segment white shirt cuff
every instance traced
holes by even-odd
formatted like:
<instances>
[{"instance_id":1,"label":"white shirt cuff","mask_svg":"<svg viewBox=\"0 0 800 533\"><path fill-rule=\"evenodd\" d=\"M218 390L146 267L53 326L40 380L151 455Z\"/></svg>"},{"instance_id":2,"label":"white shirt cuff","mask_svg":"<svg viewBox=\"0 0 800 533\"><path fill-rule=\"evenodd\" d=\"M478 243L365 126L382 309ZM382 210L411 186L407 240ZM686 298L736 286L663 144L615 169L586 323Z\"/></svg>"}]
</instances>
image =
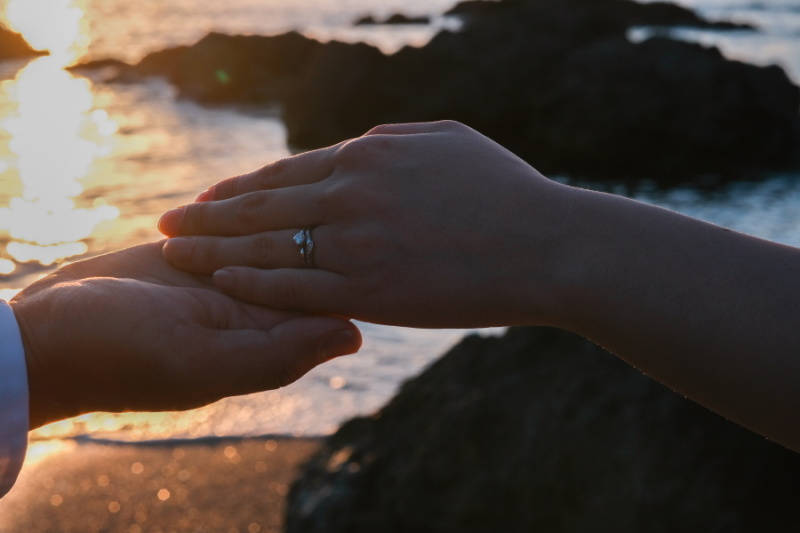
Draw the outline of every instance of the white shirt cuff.
<instances>
[{"instance_id":1,"label":"white shirt cuff","mask_svg":"<svg viewBox=\"0 0 800 533\"><path fill-rule=\"evenodd\" d=\"M29 424L28 399L28 384L25 355L19 327L11 307L4 301L0 300L0 498L9 491L15 482L25 457Z\"/></svg>"}]
</instances>

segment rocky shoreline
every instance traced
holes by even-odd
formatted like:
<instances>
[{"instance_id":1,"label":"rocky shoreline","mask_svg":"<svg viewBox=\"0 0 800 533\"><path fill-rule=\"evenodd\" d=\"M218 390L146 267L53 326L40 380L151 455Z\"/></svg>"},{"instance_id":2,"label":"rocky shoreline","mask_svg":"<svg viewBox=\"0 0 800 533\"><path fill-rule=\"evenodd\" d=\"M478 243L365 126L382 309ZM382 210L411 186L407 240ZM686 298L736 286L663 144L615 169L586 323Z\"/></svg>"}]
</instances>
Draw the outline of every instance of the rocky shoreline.
<instances>
[{"instance_id":1,"label":"rocky shoreline","mask_svg":"<svg viewBox=\"0 0 800 533\"><path fill-rule=\"evenodd\" d=\"M796 531L800 525L800 511L797 507L800 456L709 411L671 391L580 336L549 328L512 328L503 338L468 337L416 378L405 383L396 397L373 416L356 418L344 424L336 434L326 439L293 485L288 497L287 533L398 533L410 531L432 533L501 531L505 533L610 531L621 533L660 531L745 533L755 531Z\"/></svg>"},{"instance_id":2,"label":"rocky shoreline","mask_svg":"<svg viewBox=\"0 0 800 533\"><path fill-rule=\"evenodd\" d=\"M174 84L180 97L211 105L241 104L278 107L286 124L289 144L298 149L316 148L359 135L378 123L458 119L505 145L546 174L593 180L655 180L667 186L698 180L754 179L800 168L800 91L778 66L760 67L726 59L716 49L657 36L635 44L626 38L629 29L644 26L686 26L743 31L747 28L727 22L706 21L685 8L663 3L640 4L626 0L507 0L492 2L472 0L458 5L450 12L464 21L460 31L443 31L422 48L407 47L390 56L364 43L319 42L294 32L269 37L211 34L193 45L172 48L150 54L134 66L115 61L116 81L135 81L148 76L162 76ZM82 65L82 69L110 65L107 61Z\"/></svg>"}]
</instances>

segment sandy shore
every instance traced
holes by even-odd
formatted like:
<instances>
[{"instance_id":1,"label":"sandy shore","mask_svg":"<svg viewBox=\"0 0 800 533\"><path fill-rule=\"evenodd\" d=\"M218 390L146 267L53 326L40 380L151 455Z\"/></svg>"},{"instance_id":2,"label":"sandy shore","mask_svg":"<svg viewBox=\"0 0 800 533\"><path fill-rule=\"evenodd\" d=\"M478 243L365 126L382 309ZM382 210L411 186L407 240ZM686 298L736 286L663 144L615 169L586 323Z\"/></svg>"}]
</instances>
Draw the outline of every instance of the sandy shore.
<instances>
[{"instance_id":1,"label":"sandy shore","mask_svg":"<svg viewBox=\"0 0 800 533\"><path fill-rule=\"evenodd\" d=\"M13 490L0 501L0 531L4 533L61 532L110 532L143 533L179 532L277 533L282 531L285 496L298 468L319 446L318 439L260 438L256 439L221 439L197 443L130 445L88 443L80 445L26 468Z\"/></svg>"}]
</instances>

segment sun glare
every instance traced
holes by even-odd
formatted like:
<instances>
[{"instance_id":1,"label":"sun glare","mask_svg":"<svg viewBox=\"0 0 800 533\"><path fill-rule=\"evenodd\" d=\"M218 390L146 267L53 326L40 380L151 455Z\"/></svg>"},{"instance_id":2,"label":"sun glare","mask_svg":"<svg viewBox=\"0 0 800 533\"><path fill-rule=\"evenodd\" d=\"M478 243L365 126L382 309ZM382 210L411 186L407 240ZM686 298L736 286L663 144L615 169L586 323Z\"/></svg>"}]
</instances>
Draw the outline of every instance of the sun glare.
<instances>
[{"instance_id":1,"label":"sun glare","mask_svg":"<svg viewBox=\"0 0 800 533\"><path fill-rule=\"evenodd\" d=\"M84 241L91 237L97 224L119 217L119 210L100 201L88 207L78 207L75 200L84 192L81 180L88 175L94 162L108 151L109 141L116 131L116 125L103 109L95 109L91 83L86 79L75 77L63 68L84 53L88 44L84 22L84 0L10 0L5 14L12 28L19 32L36 48L50 51L49 56L34 60L18 73L15 79L2 82L0 86L8 105L0 117L0 127L6 142L0 149L0 166L6 186L3 192L9 196L8 205L0 208L0 229L8 233L10 239L4 253L18 263L34 261L47 265L87 252L88 247ZM12 272L7 263L2 263L3 274Z\"/></svg>"},{"instance_id":2,"label":"sun glare","mask_svg":"<svg viewBox=\"0 0 800 533\"><path fill-rule=\"evenodd\" d=\"M83 240L89 238L98 223L116 218L120 212L115 208L101 203L88 208L77 208L74 199L84 191L81 181L89 172L93 162L106 153L108 139L116 129L105 112L93 109L93 99L88 80L74 77L58 66L56 57L44 57L34 61L19 73L16 79L3 82L2 88L16 108L14 113L0 121L0 125L10 138L7 145L8 169L5 174L16 172L22 187L19 195L10 199L8 207L0 208L0 229L7 230L12 240L6 247L6 253L19 262L37 261L45 265L86 252L87 248Z\"/></svg>"},{"instance_id":3,"label":"sun glare","mask_svg":"<svg viewBox=\"0 0 800 533\"><path fill-rule=\"evenodd\" d=\"M84 7L86 0L9 0L6 9L6 18L11 28L20 33L36 49L49 51L51 56L58 58L61 63L65 65L74 61L84 54L88 50L89 38L86 29L85 11Z\"/></svg>"}]
</instances>

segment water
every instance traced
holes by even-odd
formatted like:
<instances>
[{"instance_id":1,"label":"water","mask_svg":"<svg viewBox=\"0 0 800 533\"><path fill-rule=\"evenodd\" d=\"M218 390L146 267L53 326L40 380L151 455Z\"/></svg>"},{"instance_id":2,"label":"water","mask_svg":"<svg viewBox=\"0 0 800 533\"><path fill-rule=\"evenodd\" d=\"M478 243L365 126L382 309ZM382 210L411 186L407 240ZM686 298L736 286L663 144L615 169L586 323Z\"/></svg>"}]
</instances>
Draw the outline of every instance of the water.
<instances>
[{"instance_id":1,"label":"water","mask_svg":"<svg viewBox=\"0 0 800 533\"><path fill-rule=\"evenodd\" d=\"M135 85L102 85L64 73L59 55L30 63L0 63L0 68L0 131L0 291L7 297L61 262L160 238L154 226L160 213L193 199L197 192L225 177L248 171L288 154L283 124L275 117L249 115L226 109L208 109L176 99L170 86L156 81ZM127 440L196 437L208 435L326 434L351 415L373 411L388 399L401 381L417 372L464 334L457 331L427 331L364 325L365 347L360 354L328 363L286 389L220 401L211 406L186 413L109 415L97 414L48 426L32 434L35 442L51 444L65 437L84 435ZM135 62L148 52L168 46L194 42L210 31L269 34L295 29L320 39L365 40L391 53L404 43L421 45L448 21L435 17L433 27L353 28L350 22L367 13L381 18L395 12L438 15L455 3L448 0L234 0L200 3L189 0L93 0L73 0L86 16L74 21L79 40L64 56L113 57ZM797 176L779 176L761 183L734 184L710 192L685 188L666 192L644 187L632 194L641 199L761 237L800 246L800 181ZM763 33L744 32L722 33L681 30L680 37L720 46L728 56L758 63L780 63L796 81L800 79L800 51L795 43L800 32L800 10L789 0L750 1L694 0L685 3L708 16L755 23L765 29ZM72 17L39 7L54 23L42 38L52 38ZM71 0L15 0L37 6L43 1L67 5ZM66 126L52 130L54 112ZM65 235L54 234L54 228L69 228Z\"/></svg>"}]
</instances>

